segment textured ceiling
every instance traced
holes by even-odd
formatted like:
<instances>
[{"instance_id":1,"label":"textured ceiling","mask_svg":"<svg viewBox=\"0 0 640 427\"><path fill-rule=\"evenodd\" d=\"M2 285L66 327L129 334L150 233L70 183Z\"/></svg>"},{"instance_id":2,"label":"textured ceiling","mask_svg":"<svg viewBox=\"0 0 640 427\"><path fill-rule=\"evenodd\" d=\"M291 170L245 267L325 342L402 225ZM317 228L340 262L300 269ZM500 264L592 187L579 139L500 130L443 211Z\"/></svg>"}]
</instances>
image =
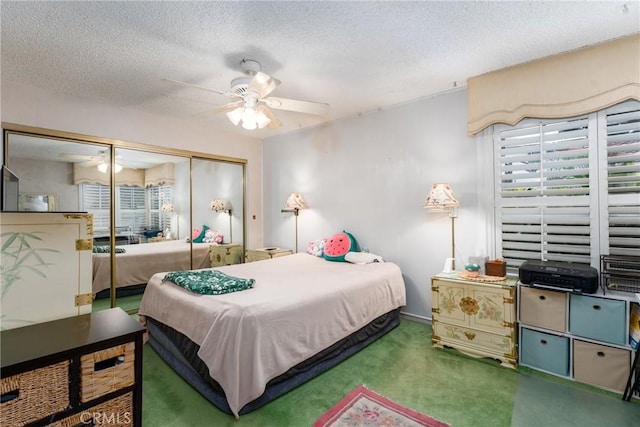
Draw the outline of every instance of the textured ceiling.
<instances>
[{"instance_id":1,"label":"textured ceiling","mask_svg":"<svg viewBox=\"0 0 640 427\"><path fill-rule=\"evenodd\" d=\"M631 34L640 31L639 1L501 2L430 1L422 2L190 2L133 2L14 2L1 1L1 80L23 83L81 97L96 98L116 106L140 109L160 114L206 122L221 129L263 138L308 126L379 109L464 86L467 77ZM215 93L172 85L162 79L172 79L226 91L232 79L240 76L239 63L244 58L260 61L263 71L282 81L273 96L329 103L331 108L327 118L280 111L275 112L285 126L277 130L246 131L233 126L224 114L202 117L197 114L231 101L226 97Z\"/></svg>"}]
</instances>

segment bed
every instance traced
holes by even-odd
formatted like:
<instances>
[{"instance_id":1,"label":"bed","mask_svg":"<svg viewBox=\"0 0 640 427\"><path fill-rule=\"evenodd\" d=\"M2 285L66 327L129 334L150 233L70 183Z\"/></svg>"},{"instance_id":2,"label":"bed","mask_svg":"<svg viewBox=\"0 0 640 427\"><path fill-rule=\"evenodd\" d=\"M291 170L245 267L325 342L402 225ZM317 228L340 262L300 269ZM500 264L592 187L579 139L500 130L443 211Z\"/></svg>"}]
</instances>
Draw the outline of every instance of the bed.
<instances>
[{"instance_id":1,"label":"bed","mask_svg":"<svg viewBox=\"0 0 640 427\"><path fill-rule=\"evenodd\" d=\"M186 270L191 268L191 253L190 244L182 240L169 240L159 242L128 245L116 245L116 248L124 248L124 253L116 253L116 289L121 289L141 285L145 285L154 274L161 271ZM111 288L111 274L110 253L92 253L93 283L92 289L94 296L104 290ZM209 250L210 243L193 243L193 269L210 268Z\"/></svg>"},{"instance_id":2,"label":"bed","mask_svg":"<svg viewBox=\"0 0 640 427\"><path fill-rule=\"evenodd\" d=\"M406 301L404 282L399 267L392 263L351 264L344 262L332 262L307 254L302 253L255 262L222 267L217 269L234 277L256 280L253 289L213 296L194 294L170 282L163 282L164 273L155 274L148 283L140 305L139 315L147 330L149 343L168 364L218 408L237 417L255 409L333 366L399 325L399 313Z\"/></svg>"}]
</instances>

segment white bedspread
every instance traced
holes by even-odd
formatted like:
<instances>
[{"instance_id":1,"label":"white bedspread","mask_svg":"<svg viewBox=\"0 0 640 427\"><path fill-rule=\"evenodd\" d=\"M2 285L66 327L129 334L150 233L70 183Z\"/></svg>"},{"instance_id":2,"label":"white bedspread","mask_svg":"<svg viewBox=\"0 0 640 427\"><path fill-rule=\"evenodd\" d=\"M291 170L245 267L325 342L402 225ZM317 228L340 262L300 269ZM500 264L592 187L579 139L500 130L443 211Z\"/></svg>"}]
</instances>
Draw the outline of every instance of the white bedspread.
<instances>
[{"instance_id":1,"label":"white bedspread","mask_svg":"<svg viewBox=\"0 0 640 427\"><path fill-rule=\"evenodd\" d=\"M125 249L125 253L116 253L116 288L146 283L155 273L164 271L187 270L191 269L191 251L190 244L182 240L169 240L159 242L128 245L115 245ZM93 280L92 289L94 294L104 289L109 289L111 284L110 253L92 253L93 265ZM194 269L198 269L210 267L209 249L210 243L193 243L193 261Z\"/></svg>"},{"instance_id":2,"label":"white bedspread","mask_svg":"<svg viewBox=\"0 0 640 427\"><path fill-rule=\"evenodd\" d=\"M150 317L172 327L185 335L201 347L198 355L208 367L211 377L217 381L224 390L231 410L236 416L242 407L262 394L268 381L359 329L374 319L406 303L404 282L399 267L389 262L358 265L344 262L332 262L303 253L256 262L218 268L227 274L256 280L254 289L215 296L196 295L169 282L161 282L164 273L154 275L147 285L138 314Z\"/></svg>"}]
</instances>

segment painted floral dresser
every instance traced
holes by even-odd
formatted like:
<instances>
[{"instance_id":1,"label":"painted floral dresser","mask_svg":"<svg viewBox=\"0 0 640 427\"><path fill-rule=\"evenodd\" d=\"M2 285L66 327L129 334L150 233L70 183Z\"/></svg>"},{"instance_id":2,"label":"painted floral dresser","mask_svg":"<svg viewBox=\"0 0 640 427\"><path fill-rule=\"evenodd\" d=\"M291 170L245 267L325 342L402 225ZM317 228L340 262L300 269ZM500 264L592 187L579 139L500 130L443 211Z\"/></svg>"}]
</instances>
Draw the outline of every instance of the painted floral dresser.
<instances>
[{"instance_id":1,"label":"painted floral dresser","mask_svg":"<svg viewBox=\"0 0 640 427\"><path fill-rule=\"evenodd\" d=\"M465 354L476 357L486 357L499 360L505 366L512 368L517 367L516 286L516 280L512 279L496 282L484 282L458 278L456 274L442 274L433 277L431 282L432 298L432 342L435 347L452 347Z\"/></svg>"}]
</instances>

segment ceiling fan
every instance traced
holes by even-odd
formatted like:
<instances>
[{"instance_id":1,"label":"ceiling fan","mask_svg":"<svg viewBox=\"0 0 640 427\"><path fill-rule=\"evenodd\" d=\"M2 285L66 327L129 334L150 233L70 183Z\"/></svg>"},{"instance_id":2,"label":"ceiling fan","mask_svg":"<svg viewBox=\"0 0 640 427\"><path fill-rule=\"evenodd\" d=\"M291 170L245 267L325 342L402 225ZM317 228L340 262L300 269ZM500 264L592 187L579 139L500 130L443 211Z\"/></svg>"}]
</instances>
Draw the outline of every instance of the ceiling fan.
<instances>
[{"instance_id":1,"label":"ceiling fan","mask_svg":"<svg viewBox=\"0 0 640 427\"><path fill-rule=\"evenodd\" d=\"M97 166L98 170L103 173L107 173L110 166L110 161L108 151L101 151L98 155L93 156L89 155L74 154L68 153L62 153L58 156L64 160L68 160L74 163L78 163L79 166L84 167L88 167ZM119 172L125 167L131 169L137 169L129 165L122 161L121 156L117 155L115 157L115 165L114 169L115 173Z\"/></svg>"},{"instance_id":2,"label":"ceiling fan","mask_svg":"<svg viewBox=\"0 0 640 427\"><path fill-rule=\"evenodd\" d=\"M231 81L230 91L223 91L204 87L170 79L163 79L171 83L183 86L209 91L237 99L232 102L199 114L198 116L214 114L224 112L233 124L249 130L260 128L277 128L283 125L271 109L282 110L324 116L328 113L329 105L325 103L320 103L267 96L282 83L278 80L261 71L261 64L255 60L243 59L240 64L241 70L246 76L236 78Z\"/></svg>"}]
</instances>

